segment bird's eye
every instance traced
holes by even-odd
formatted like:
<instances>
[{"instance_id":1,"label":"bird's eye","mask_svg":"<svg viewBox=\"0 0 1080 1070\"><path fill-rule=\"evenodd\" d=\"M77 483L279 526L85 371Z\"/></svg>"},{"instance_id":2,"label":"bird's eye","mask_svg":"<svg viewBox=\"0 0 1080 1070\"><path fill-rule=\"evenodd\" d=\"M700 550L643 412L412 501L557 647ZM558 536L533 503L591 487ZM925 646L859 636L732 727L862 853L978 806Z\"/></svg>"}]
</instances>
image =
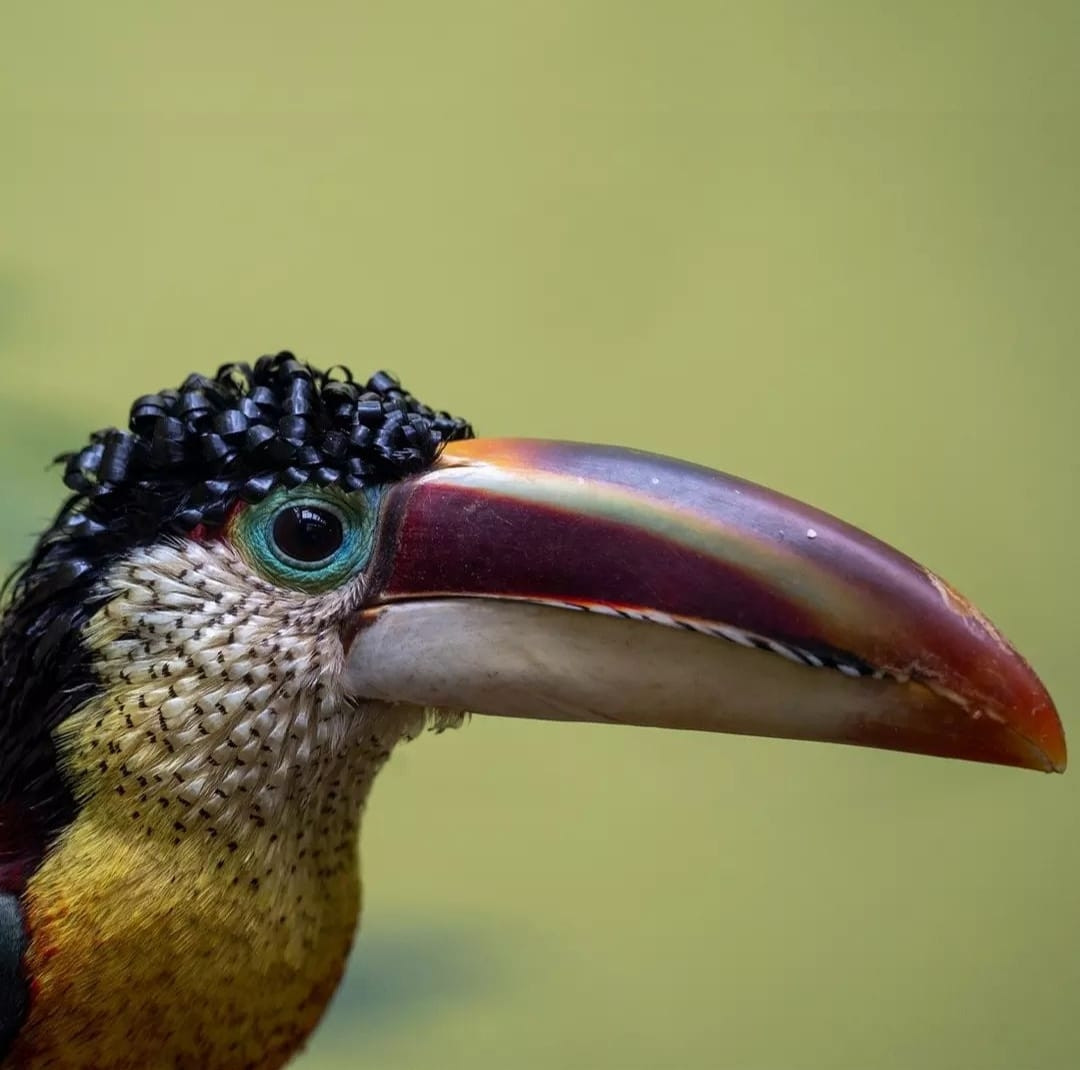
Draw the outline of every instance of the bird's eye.
<instances>
[{"instance_id":1,"label":"bird's eye","mask_svg":"<svg viewBox=\"0 0 1080 1070\"><path fill-rule=\"evenodd\" d=\"M378 504L378 490L356 495L303 486L296 490L277 492L261 502L239 512L230 530L232 541L244 558L269 580L281 586L316 592L327 591L346 582L366 565L371 555Z\"/></svg>"},{"instance_id":2,"label":"bird's eye","mask_svg":"<svg viewBox=\"0 0 1080 1070\"><path fill-rule=\"evenodd\" d=\"M305 566L324 564L341 549L345 538L343 521L337 514L322 506L305 504L287 506L279 511L273 523L272 536L276 548L281 555Z\"/></svg>"}]
</instances>

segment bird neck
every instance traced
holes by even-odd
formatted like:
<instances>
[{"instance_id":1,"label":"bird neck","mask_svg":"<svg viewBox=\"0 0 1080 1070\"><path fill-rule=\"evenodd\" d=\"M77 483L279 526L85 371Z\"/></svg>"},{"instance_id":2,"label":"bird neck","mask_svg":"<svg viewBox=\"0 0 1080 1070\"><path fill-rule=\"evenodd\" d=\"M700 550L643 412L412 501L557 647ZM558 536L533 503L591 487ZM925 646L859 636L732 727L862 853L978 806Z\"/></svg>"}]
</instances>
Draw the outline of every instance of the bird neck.
<instances>
[{"instance_id":1,"label":"bird neck","mask_svg":"<svg viewBox=\"0 0 1080 1070\"><path fill-rule=\"evenodd\" d=\"M279 1067L314 1027L341 977L361 906L357 842L361 815L375 777L403 733L403 719L395 709L349 703L336 685L339 649L280 595L260 603L260 589L247 577L230 576L235 565L225 554L190 546L181 555L164 547L109 578L114 595L83 631L100 691L62 724L55 736L60 767L78 810L30 879L24 898L30 943L25 962L35 990L28 1024L19 1036L15 1065L144 1067L152 1064ZM268 618L270 603L287 606L281 619ZM131 1020L154 1024L135 1035ZM145 1003L133 1020L130 1001Z\"/></svg>"},{"instance_id":2,"label":"bird neck","mask_svg":"<svg viewBox=\"0 0 1080 1070\"><path fill-rule=\"evenodd\" d=\"M256 781L218 779L196 791L175 761L175 728L163 728L154 708L136 711L115 696L103 695L64 727L62 753L82 806L30 882L24 899L31 944L25 960L35 990L30 1018L19 1039L15 1065L138 1067L157 1064L165 1052L171 1065L278 1067L283 1065L317 1024L344 971L359 912L358 832L364 801L391 744L374 746L378 732L350 736L341 754L325 757L311 786L293 792L268 820L257 803ZM155 1004L140 1008L139 1020L155 1022L145 1036L133 1036L129 1024L132 999ZM227 785L227 796L215 795L211 783Z\"/></svg>"}]
</instances>

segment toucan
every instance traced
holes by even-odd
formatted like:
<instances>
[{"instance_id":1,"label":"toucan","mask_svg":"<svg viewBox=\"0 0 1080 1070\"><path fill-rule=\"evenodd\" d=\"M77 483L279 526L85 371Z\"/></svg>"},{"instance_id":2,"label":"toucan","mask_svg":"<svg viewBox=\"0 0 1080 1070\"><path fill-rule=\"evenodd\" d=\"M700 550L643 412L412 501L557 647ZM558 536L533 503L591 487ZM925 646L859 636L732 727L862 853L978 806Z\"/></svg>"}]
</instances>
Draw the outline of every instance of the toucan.
<instances>
[{"instance_id":1,"label":"toucan","mask_svg":"<svg viewBox=\"0 0 1080 1070\"><path fill-rule=\"evenodd\" d=\"M1067 763L1064 733L1050 696L1028 664L971 603L912 559L831 516L737 477L633 449L536 440L475 438L469 424L420 403L386 372L361 382L341 366L323 372L282 351L135 400L126 429L104 429L60 460L67 499L8 584L0 630L0 1067L268 1069L287 1064L319 1021L344 971L361 908L358 831L373 780L399 744L430 728L457 727L471 713L723 732L860 745L1060 773Z\"/></svg>"}]
</instances>

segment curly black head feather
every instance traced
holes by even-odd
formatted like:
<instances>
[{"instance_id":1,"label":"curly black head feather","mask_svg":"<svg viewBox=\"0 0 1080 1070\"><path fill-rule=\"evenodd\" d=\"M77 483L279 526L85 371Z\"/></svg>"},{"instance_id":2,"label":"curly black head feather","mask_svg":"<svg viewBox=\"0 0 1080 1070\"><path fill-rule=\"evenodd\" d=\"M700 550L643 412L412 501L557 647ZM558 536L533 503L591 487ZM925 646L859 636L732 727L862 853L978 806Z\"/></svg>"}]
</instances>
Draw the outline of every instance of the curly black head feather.
<instances>
[{"instance_id":1,"label":"curly black head feather","mask_svg":"<svg viewBox=\"0 0 1080 1070\"><path fill-rule=\"evenodd\" d=\"M64 824L73 805L57 774L50 733L92 695L96 686L79 633L94 611L97 583L110 564L134 548L224 522L233 503L258 501L277 488L311 483L353 490L372 484L391 482L429 467L447 441L473 436L470 424L429 408L408 394L390 374L379 372L361 386L343 367L321 373L284 351L249 364L225 364L213 378L192 374L180 387L140 398L132 407L128 430L107 429L94 433L86 447L57 459L64 464L64 482L72 493L23 566L9 580L10 600L0 625L0 858L3 862L5 805L18 801L21 822L36 814L44 832Z\"/></svg>"},{"instance_id":2,"label":"curly black head feather","mask_svg":"<svg viewBox=\"0 0 1080 1070\"><path fill-rule=\"evenodd\" d=\"M222 522L234 500L259 501L278 486L337 485L347 490L398 479L430 466L444 443L473 435L468 423L432 410L409 395L391 375L380 371L361 387L344 368L321 373L285 352L261 358L253 368L245 364L225 364L214 378L192 374L180 388L140 398L132 407L129 431L110 429L95 433L86 448L59 458L65 465L65 483L76 494L51 534L61 541L86 541L100 552L119 537L128 542Z\"/></svg>"}]
</instances>

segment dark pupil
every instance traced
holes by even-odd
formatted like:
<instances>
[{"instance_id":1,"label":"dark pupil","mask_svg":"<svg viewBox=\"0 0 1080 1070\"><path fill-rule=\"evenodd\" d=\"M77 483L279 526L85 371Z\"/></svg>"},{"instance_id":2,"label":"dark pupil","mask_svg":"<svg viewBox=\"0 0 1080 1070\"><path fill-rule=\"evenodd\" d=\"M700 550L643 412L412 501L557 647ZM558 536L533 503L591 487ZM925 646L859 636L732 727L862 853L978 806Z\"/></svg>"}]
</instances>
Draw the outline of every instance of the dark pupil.
<instances>
[{"instance_id":1,"label":"dark pupil","mask_svg":"<svg viewBox=\"0 0 1080 1070\"><path fill-rule=\"evenodd\" d=\"M277 547L287 556L305 563L318 563L332 557L342 546L344 535L340 519L333 512L305 505L289 507L280 512L274 522L273 535Z\"/></svg>"}]
</instances>

